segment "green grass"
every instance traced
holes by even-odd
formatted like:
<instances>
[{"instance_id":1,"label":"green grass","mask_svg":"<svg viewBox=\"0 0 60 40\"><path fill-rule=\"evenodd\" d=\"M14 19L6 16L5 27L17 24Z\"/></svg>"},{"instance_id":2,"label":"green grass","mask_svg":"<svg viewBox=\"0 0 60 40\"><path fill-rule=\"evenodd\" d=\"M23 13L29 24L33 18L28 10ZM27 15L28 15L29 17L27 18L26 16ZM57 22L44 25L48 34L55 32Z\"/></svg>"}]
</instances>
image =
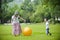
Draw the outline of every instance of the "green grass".
<instances>
[{"instance_id":1,"label":"green grass","mask_svg":"<svg viewBox=\"0 0 60 40\"><path fill-rule=\"evenodd\" d=\"M34 24L21 24L22 29L23 29L27 26L31 28L32 30L32 35L30 36L25 36L22 34L16 37L11 34L12 30L12 25L1 25L0 23L0 40L60 40L60 24L57 24L53 25L55 24L50 24L50 32L52 33L51 37L50 35L47 36L45 32L46 31L45 26L45 24L43 23L38 23Z\"/></svg>"}]
</instances>

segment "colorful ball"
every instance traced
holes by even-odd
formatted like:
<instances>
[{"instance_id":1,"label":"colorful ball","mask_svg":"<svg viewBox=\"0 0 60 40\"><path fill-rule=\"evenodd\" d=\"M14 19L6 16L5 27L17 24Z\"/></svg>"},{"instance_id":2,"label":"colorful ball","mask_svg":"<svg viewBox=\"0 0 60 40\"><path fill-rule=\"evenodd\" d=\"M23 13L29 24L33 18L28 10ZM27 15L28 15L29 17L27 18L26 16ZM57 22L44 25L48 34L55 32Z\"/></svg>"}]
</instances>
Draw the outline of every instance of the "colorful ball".
<instances>
[{"instance_id":1,"label":"colorful ball","mask_svg":"<svg viewBox=\"0 0 60 40\"><path fill-rule=\"evenodd\" d=\"M30 36L32 33L32 29L28 27L25 27L23 31L23 35L26 36Z\"/></svg>"}]
</instances>

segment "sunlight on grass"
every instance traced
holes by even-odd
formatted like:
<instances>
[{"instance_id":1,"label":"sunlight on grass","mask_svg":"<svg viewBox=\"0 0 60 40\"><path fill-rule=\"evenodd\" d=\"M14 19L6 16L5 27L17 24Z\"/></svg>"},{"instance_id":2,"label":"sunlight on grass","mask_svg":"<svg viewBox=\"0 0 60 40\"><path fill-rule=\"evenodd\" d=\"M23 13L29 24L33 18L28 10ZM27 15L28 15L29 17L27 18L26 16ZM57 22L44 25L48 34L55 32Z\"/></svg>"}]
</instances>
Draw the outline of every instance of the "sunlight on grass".
<instances>
[{"instance_id":1,"label":"sunlight on grass","mask_svg":"<svg viewBox=\"0 0 60 40\"><path fill-rule=\"evenodd\" d=\"M37 23L35 24L21 24L22 29L23 29L27 26L31 28L32 30L32 35L30 36L25 36L22 34L16 37L11 34L12 30L12 25L0 25L0 40L60 40L59 36L60 38L60 31L59 33L60 25L60 24L57 24L53 25L55 24L50 24L50 32L52 33L51 37L49 34L48 37L45 33L45 29L46 31L44 23Z\"/></svg>"}]
</instances>

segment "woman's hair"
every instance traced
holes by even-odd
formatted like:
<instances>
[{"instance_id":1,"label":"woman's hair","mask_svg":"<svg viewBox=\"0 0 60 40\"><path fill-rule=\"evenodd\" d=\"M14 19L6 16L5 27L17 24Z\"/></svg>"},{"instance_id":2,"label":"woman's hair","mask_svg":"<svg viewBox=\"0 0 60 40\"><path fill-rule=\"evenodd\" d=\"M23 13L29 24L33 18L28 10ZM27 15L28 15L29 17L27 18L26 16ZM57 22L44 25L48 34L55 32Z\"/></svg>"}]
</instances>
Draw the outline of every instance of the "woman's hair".
<instances>
[{"instance_id":1,"label":"woman's hair","mask_svg":"<svg viewBox=\"0 0 60 40\"><path fill-rule=\"evenodd\" d=\"M14 14L15 15L20 13L16 10Z\"/></svg>"},{"instance_id":2,"label":"woman's hair","mask_svg":"<svg viewBox=\"0 0 60 40\"><path fill-rule=\"evenodd\" d=\"M20 13L16 10L14 14L15 15L19 14L20 18L21 17Z\"/></svg>"}]
</instances>

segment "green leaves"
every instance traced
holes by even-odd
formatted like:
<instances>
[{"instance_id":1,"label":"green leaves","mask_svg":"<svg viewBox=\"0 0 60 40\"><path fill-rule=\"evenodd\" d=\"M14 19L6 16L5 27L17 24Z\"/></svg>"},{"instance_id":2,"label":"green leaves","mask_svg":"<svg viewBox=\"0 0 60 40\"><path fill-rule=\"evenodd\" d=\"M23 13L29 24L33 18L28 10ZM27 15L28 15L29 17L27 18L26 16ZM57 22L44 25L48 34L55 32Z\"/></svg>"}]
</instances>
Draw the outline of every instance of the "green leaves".
<instances>
[{"instance_id":1,"label":"green leaves","mask_svg":"<svg viewBox=\"0 0 60 40\"><path fill-rule=\"evenodd\" d=\"M3 14L1 14L5 17L2 17L7 19L8 20L12 18L10 17L14 14L15 10L18 10L19 11L19 15L21 15L24 19L28 20L29 18L30 22L42 22L43 21L45 17L49 19L52 17L60 17L60 3L59 5L60 1L60 0L35 0L31 2L31 0L23 0L25 1L21 3L23 4L18 5L16 4L15 3L13 7L8 6L7 4L12 1L14 0L3 0L2 8L3 12ZM8 19L8 17L9 17L9 18Z\"/></svg>"}]
</instances>

